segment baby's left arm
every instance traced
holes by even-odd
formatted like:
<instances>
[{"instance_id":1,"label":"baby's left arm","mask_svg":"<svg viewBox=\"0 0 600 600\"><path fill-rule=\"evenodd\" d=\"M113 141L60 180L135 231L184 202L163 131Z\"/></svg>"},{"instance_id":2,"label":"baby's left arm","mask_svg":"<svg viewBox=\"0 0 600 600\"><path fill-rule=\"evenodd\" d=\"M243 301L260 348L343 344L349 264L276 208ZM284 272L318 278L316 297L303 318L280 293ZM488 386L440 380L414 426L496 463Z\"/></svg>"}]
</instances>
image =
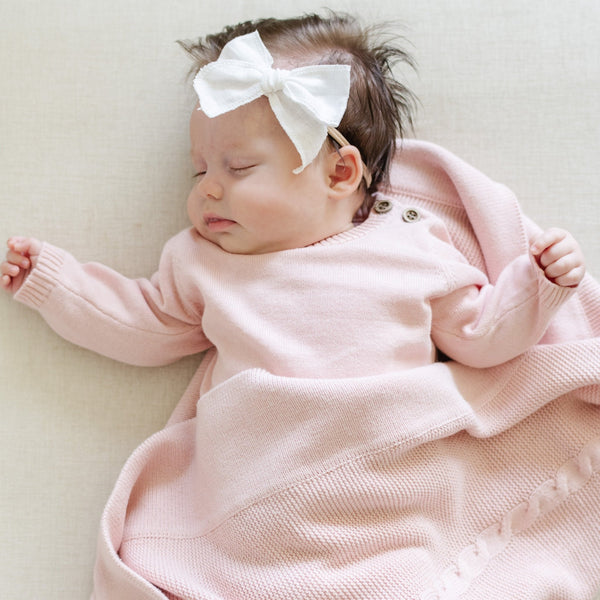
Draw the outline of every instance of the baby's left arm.
<instances>
[{"instance_id":1,"label":"baby's left arm","mask_svg":"<svg viewBox=\"0 0 600 600\"><path fill-rule=\"evenodd\" d=\"M578 243L569 232L556 228L552 228L545 231L534 240L530 249L538 264L548 279L557 285L564 287L576 287L581 281L585 273L585 267L584 256Z\"/></svg>"},{"instance_id":2,"label":"baby's left arm","mask_svg":"<svg viewBox=\"0 0 600 600\"><path fill-rule=\"evenodd\" d=\"M571 295L582 280L585 273L583 255L578 244L568 232L560 229L549 229L536 237L530 245L530 256L522 254L505 267L494 282L478 283L473 280L467 285L460 285L451 293L431 301L432 313L432 337L437 347L448 356L470 366L485 367L496 365L515 357L539 341L555 313ZM466 283L470 272L455 265L454 276Z\"/></svg>"}]
</instances>

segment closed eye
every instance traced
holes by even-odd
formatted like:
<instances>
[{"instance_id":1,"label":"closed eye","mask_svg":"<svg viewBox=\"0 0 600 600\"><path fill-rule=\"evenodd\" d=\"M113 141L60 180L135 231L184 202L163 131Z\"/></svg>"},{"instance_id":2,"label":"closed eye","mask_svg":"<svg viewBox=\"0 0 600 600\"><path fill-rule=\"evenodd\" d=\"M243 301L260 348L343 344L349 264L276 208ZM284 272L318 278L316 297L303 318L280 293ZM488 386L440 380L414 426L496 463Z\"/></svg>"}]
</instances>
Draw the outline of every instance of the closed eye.
<instances>
[{"instance_id":1,"label":"closed eye","mask_svg":"<svg viewBox=\"0 0 600 600\"><path fill-rule=\"evenodd\" d=\"M248 165L238 166L234 166L230 167L230 170L234 173L241 174L250 170L256 166L258 166L254 164L250 164Z\"/></svg>"},{"instance_id":2,"label":"closed eye","mask_svg":"<svg viewBox=\"0 0 600 600\"><path fill-rule=\"evenodd\" d=\"M230 171L235 174L244 174L259 165L255 164L249 164L251 165L238 166L232 167L228 167ZM206 170L196 172L193 176L192 175L193 179L198 179L202 177L206 174Z\"/></svg>"}]
</instances>

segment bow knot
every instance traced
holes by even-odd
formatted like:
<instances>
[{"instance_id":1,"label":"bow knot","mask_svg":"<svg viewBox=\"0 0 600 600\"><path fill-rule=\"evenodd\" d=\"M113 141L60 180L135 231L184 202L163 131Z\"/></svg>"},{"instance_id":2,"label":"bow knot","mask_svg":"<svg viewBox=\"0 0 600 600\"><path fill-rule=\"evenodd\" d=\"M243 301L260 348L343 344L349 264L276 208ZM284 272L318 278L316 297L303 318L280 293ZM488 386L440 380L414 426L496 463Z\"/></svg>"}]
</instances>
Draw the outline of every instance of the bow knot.
<instances>
[{"instance_id":1,"label":"bow knot","mask_svg":"<svg viewBox=\"0 0 600 600\"><path fill-rule=\"evenodd\" d=\"M224 47L218 59L200 69L194 80L194 88L198 96L201 110L211 118L235 109L264 95L268 98L272 110L280 124L296 148L301 158L301 166L294 170L295 174L302 171L317 155L327 135L327 127L337 127L345 112L350 88L350 65L312 65L289 70L272 68L273 58L263 43L258 31L231 39Z\"/></svg>"},{"instance_id":2,"label":"bow knot","mask_svg":"<svg viewBox=\"0 0 600 600\"><path fill-rule=\"evenodd\" d=\"M289 71L281 69L274 69L270 68L263 73L261 84L261 90L266 95L272 94L283 90L285 83L288 78Z\"/></svg>"}]
</instances>

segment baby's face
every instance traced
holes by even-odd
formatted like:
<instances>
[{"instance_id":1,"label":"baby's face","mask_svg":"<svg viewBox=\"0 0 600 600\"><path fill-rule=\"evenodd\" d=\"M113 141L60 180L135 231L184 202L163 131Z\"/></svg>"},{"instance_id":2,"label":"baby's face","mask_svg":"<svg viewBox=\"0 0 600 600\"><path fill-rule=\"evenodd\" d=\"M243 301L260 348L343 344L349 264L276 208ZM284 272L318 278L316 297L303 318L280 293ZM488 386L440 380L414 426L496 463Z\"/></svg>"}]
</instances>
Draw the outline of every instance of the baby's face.
<instances>
[{"instance_id":1,"label":"baby's face","mask_svg":"<svg viewBox=\"0 0 600 600\"><path fill-rule=\"evenodd\" d=\"M196 182L188 198L188 212L191 222L200 235L231 253L258 254L307 246L351 227L351 213L347 223L341 223L339 216L332 213L329 197L330 181L325 150L299 174L292 173L301 163L299 155L273 114L265 97L261 98L232 111L211 119L199 110L193 110L190 123L192 161L196 172Z\"/></svg>"}]
</instances>

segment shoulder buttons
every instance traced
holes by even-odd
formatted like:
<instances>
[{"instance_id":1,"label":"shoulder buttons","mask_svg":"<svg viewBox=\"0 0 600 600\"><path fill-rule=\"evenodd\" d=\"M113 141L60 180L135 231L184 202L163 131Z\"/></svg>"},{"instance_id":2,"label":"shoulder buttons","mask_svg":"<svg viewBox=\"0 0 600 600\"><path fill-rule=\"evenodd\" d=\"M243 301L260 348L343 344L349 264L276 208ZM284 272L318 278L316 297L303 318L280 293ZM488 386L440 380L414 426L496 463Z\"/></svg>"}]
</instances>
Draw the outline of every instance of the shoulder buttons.
<instances>
[{"instance_id":1,"label":"shoulder buttons","mask_svg":"<svg viewBox=\"0 0 600 600\"><path fill-rule=\"evenodd\" d=\"M409 208L405 210L404 210L402 214L402 217L404 221L408 223L412 223L417 222L420 218L420 216L419 211L413 208Z\"/></svg>"},{"instance_id":2,"label":"shoulder buttons","mask_svg":"<svg viewBox=\"0 0 600 600\"><path fill-rule=\"evenodd\" d=\"M379 214L383 214L389 212L392 208L392 202L388 200L382 199L376 201L373 206L373 211Z\"/></svg>"}]
</instances>

